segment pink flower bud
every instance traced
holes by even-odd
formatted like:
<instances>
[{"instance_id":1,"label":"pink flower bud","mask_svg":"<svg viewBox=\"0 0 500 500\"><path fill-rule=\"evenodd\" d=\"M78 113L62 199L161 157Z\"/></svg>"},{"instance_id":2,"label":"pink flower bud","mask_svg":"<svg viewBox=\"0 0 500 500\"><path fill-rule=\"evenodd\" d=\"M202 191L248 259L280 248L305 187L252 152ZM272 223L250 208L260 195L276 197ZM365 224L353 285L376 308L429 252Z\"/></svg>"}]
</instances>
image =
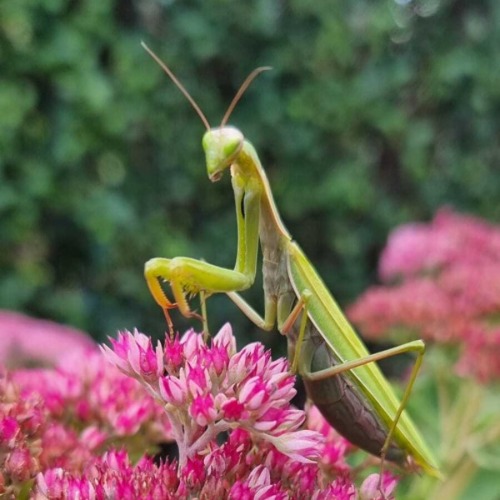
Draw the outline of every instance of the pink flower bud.
<instances>
[{"instance_id":1,"label":"pink flower bud","mask_svg":"<svg viewBox=\"0 0 500 500\"><path fill-rule=\"evenodd\" d=\"M32 475L36 466L36 460L32 457L27 447L18 447L11 451L7 456L4 463L4 470L17 481L22 482L28 480Z\"/></svg>"},{"instance_id":2,"label":"pink flower bud","mask_svg":"<svg viewBox=\"0 0 500 500\"><path fill-rule=\"evenodd\" d=\"M240 402L244 404L246 408L250 410L254 410L259 408L269 397L266 391L266 386L259 377L255 376L245 382L242 387L239 393L239 398Z\"/></svg>"},{"instance_id":3,"label":"pink flower bud","mask_svg":"<svg viewBox=\"0 0 500 500\"><path fill-rule=\"evenodd\" d=\"M380 481L380 475L376 473L370 475L365 479L360 488L360 500L382 500L394 498L393 493L397 482L396 478L386 471L382 476L382 481Z\"/></svg>"},{"instance_id":4,"label":"pink flower bud","mask_svg":"<svg viewBox=\"0 0 500 500\"><path fill-rule=\"evenodd\" d=\"M12 441L15 437L19 431L19 425L16 419L9 416L4 416L0 421L0 442L4 443L8 443Z\"/></svg>"},{"instance_id":5,"label":"pink flower bud","mask_svg":"<svg viewBox=\"0 0 500 500\"><path fill-rule=\"evenodd\" d=\"M227 352L228 356L234 355L236 351L236 340L233 335L231 325L227 323L223 325L223 326L213 339L212 342L212 346L223 349Z\"/></svg>"},{"instance_id":6,"label":"pink flower bud","mask_svg":"<svg viewBox=\"0 0 500 500\"><path fill-rule=\"evenodd\" d=\"M240 420L247 419L250 413L246 410L244 405L234 398L232 398L223 403L221 408L225 419L228 420L232 420L236 421Z\"/></svg>"},{"instance_id":7,"label":"pink flower bud","mask_svg":"<svg viewBox=\"0 0 500 500\"><path fill-rule=\"evenodd\" d=\"M216 418L218 413L214 406L214 400L211 394L204 395L206 396L200 395L195 397L190 407L190 414L194 419L200 426L205 426L213 422Z\"/></svg>"},{"instance_id":8,"label":"pink flower bud","mask_svg":"<svg viewBox=\"0 0 500 500\"><path fill-rule=\"evenodd\" d=\"M187 396L187 389L185 385L176 377L172 376L166 376L159 379L159 386L160 394L164 401L171 404L175 405L179 405L183 404Z\"/></svg>"},{"instance_id":9,"label":"pink flower bud","mask_svg":"<svg viewBox=\"0 0 500 500\"><path fill-rule=\"evenodd\" d=\"M165 339L164 354L164 362L167 372L171 374L176 373L181 365L185 361L184 352L184 345L180 341L178 334L172 339L167 335Z\"/></svg>"}]
</instances>

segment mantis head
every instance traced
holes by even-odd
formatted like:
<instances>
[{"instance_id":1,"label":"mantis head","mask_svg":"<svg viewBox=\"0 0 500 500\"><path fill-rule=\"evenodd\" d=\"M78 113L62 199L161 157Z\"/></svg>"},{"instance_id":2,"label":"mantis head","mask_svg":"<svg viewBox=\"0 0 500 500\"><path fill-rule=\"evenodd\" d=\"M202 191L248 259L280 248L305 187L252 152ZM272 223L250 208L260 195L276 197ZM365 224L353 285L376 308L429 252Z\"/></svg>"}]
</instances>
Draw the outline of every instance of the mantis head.
<instances>
[{"instance_id":1,"label":"mantis head","mask_svg":"<svg viewBox=\"0 0 500 500\"><path fill-rule=\"evenodd\" d=\"M204 135L202 142L206 157L207 171L210 180L214 182L220 179L224 170L228 168L234 161L237 156L240 152L243 146L244 138L243 134L236 128L228 126L221 127L208 130Z\"/></svg>"},{"instance_id":2,"label":"mantis head","mask_svg":"<svg viewBox=\"0 0 500 500\"><path fill-rule=\"evenodd\" d=\"M258 67L249 74L237 92L230 104L222 120L220 128L211 128L207 119L200 108L186 89L176 77L167 65L142 42L141 44L145 49L166 73L191 104L205 126L207 130L203 138L202 143L206 155L208 175L211 181L216 181L220 179L224 170L228 168L233 162L242 149L244 141L243 135L238 129L226 125L229 118L236 105L254 78L262 72L271 69L270 67Z\"/></svg>"}]
</instances>

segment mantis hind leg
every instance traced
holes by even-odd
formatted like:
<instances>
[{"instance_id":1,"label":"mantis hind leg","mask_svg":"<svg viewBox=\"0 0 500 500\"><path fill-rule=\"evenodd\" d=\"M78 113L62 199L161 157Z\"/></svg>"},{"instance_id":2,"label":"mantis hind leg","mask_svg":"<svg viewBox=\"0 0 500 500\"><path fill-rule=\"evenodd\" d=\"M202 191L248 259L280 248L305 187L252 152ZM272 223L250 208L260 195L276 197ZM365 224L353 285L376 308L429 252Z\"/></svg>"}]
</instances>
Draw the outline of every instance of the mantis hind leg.
<instances>
[{"instance_id":1,"label":"mantis hind leg","mask_svg":"<svg viewBox=\"0 0 500 500\"><path fill-rule=\"evenodd\" d=\"M348 371L364 365L394 356L410 352L416 352L417 356L412 368L402 399L394 408L393 416L386 424L386 431L377 438L381 444L380 448L376 447L368 451L381 457L381 463L379 481L379 489L383 494L381 486L382 476L386 459L410 469L415 466L411 457L412 449L394 439L400 419L409 399L422 363L426 345L421 340L417 340L357 359L337 364L311 373L310 369L312 356L310 346L308 344L306 359L301 360L299 372L306 382L310 384L320 381L324 381ZM366 432L372 437L376 431L377 426L370 427ZM382 417L374 408L376 418L379 422ZM365 448L365 438L362 439L360 446ZM326 344L324 349L330 349Z\"/></svg>"},{"instance_id":2,"label":"mantis hind leg","mask_svg":"<svg viewBox=\"0 0 500 500\"><path fill-rule=\"evenodd\" d=\"M416 467L408 450L403 446L401 449L399 443L394 441L395 435L399 421L408 402L420 369L425 351L425 346L424 342L420 340L416 340L356 360L350 361L313 373L306 374L311 379L322 380L326 377L330 377L366 364L402 354L415 351L417 355L414 363L402 398L392 420L388 426L387 434L379 453L381 461L378 484L378 489L383 499L387 498L386 497L382 487L383 476L386 460L393 461L410 469Z\"/></svg>"},{"instance_id":3,"label":"mantis hind leg","mask_svg":"<svg viewBox=\"0 0 500 500\"><path fill-rule=\"evenodd\" d=\"M412 352L416 352L417 356L414 364L407 384L403 396L388 430L386 439L380 453L382 459L384 459L397 427L398 422L408 402L415 382L422 363L425 350L425 346L424 342L420 340L414 341L354 360L335 365L319 371L313 372L306 372L301 375L311 381L316 381L323 380L344 372L349 371L363 365L405 353Z\"/></svg>"},{"instance_id":4,"label":"mantis hind leg","mask_svg":"<svg viewBox=\"0 0 500 500\"><path fill-rule=\"evenodd\" d=\"M314 337L316 341L311 338L310 327L315 328L312 324L308 324L308 303L312 293L308 290L303 290L301 295L280 328L283 333L288 335L290 347L289 347L292 371L300 374L307 384L327 380L333 377L361 366L387 358L409 352L416 352L417 356L401 401L395 409L394 415L391 421L387 422L386 432L380 435L380 449L376 448L370 452L380 455L382 461L381 472L383 472L385 458L400 463L409 455L407 451L403 454L399 444L393 441L400 418L407 404L423 360L426 345L420 340L412 341L396 347L350 361L338 362L328 356L319 361L319 369L312 371L314 363L318 368L318 360L314 361L318 347L327 350L331 350L318 331ZM291 334L300 317L300 322L297 333ZM328 391L331 387L327 386L322 389ZM383 418L376 414L376 419Z\"/></svg>"}]
</instances>

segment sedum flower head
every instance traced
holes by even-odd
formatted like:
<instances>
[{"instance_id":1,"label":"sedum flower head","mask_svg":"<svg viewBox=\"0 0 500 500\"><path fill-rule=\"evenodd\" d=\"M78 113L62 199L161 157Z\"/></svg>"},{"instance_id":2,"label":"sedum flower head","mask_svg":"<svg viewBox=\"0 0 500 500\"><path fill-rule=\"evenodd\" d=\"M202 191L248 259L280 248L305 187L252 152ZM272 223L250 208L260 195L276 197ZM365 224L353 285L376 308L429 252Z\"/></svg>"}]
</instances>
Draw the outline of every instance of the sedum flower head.
<instances>
[{"instance_id":1,"label":"sedum flower head","mask_svg":"<svg viewBox=\"0 0 500 500\"><path fill-rule=\"evenodd\" d=\"M299 430L305 419L304 413L290 406L290 401L296 393L294 386L294 378L288 371L286 361L282 359L273 361L269 352L260 344L256 343L248 345L238 352L230 326L226 324L214 338L210 346L205 343L201 334L189 331L181 338L166 338L164 346L158 344L154 347L146 336L136 331L123 333L108 347L102 348L105 357L126 374L140 381L149 393L164 406L172 428L172 432L178 445L181 466L198 454L207 452L213 447L219 434L238 428L246 430L258 441L263 440L271 443L284 454L298 461L306 463L316 459L321 436L312 430Z\"/></svg>"}]
</instances>

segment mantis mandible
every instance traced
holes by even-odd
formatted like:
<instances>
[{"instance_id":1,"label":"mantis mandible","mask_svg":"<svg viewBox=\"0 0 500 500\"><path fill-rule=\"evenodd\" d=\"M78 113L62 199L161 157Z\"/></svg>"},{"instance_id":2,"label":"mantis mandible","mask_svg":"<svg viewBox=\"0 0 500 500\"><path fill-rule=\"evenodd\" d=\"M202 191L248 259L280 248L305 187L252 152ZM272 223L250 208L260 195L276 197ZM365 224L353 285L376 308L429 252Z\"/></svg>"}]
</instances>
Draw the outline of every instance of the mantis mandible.
<instances>
[{"instance_id":1,"label":"mantis mandible","mask_svg":"<svg viewBox=\"0 0 500 500\"><path fill-rule=\"evenodd\" d=\"M254 148L237 128L225 125L235 105L254 77L266 68L258 68L251 73L236 95L218 128L212 128L195 102L169 69L147 46L142 45L171 78L195 108L206 128L202 143L206 158L208 178L217 182L225 170L230 169L235 200L238 238L235 269L224 268L191 258L183 257L150 259L145 266L145 277L153 297L164 311L171 331L173 327L167 311L176 306L184 316L202 319L206 330L204 297L216 293L225 293L252 322L263 330L272 330L276 324L279 331L287 336L292 369L302 376L309 397L331 424L351 442L373 454L409 470L419 468L432 475L440 476L435 459L408 415L404 410L423 358L425 347L421 339L371 355L346 318L312 265L284 226L275 204L268 180ZM416 360L403 398L400 402L375 362L382 359L408 352L416 352ZM237 293L252 286L256 273L259 241L262 253L264 286L264 315L260 314ZM190 309L186 296L200 294L202 301L202 317ZM174 301L169 301L159 281L170 283Z\"/></svg>"}]
</instances>

